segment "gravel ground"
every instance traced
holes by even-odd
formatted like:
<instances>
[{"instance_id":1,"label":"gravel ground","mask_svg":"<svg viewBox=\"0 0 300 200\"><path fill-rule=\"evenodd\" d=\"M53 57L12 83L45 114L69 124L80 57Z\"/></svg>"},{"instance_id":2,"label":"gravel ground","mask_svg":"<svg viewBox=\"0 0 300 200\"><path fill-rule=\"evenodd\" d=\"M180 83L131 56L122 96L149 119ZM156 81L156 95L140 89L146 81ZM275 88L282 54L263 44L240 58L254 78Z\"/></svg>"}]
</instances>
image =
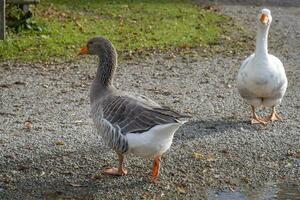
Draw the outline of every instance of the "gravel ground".
<instances>
[{"instance_id":1,"label":"gravel ground","mask_svg":"<svg viewBox=\"0 0 300 200\"><path fill-rule=\"evenodd\" d=\"M252 52L245 51L235 55L225 57L221 54L210 57L195 58L178 56L172 59L166 54L154 55L144 59L136 59L120 63L116 77L116 86L121 89L146 95L162 104L169 105L180 111L191 113L195 117L176 133L172 147L163 157L161 175L157 184L153 184L149 181L152 161L132 156L127 158L128 175L123 177L109 177L100 173L101 168L117 164L117 159L113 151L105 147L100 137L94 129L89 114L88 90L95 73L96 60L92 57L59 64L31 64L3 62L0 68L0 87L1 91L0 112L0 199L170 199L202 199L208 197L207 189L217 189L227 191L241 190L246 191L258 190L271 182L293 182L297 187L300 175L300 162L299 158L300 144L300 86L299 82L300 20L300 9L291 7L272 7L273 23L271 29L270 52L279 57L285 65L289 82L289 86L283 102L278 109L286 120L270 124L265 128L249 124L250 108L238 95L235 85L235 78L241 61ZM237 20L245 29L253 30L250 36L254 37L255 20L259 7L222 6L221 11ZM24 124L28 119L26 126L32 129L26 129Z\"/></svg>"}]
</instances>

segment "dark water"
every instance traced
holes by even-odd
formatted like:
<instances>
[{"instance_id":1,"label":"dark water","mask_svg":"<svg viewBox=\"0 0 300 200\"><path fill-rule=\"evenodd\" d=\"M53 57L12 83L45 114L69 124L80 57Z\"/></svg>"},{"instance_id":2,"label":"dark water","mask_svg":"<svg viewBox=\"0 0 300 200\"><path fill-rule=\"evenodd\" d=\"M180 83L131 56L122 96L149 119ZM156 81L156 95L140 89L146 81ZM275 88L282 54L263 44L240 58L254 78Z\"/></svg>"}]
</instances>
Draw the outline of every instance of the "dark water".
<instances>
[{"instance_id":1,"label":"dark water","mask_svg":"<svg viewBox=\"0 0 300 200\"><path fill-rule=\"evenodd\" d=\"M258 190L253 190L249 191L239 190L232 192L228 192L212 190L208 191L208 199L211 200L300 200L300 185L296 183L290 183L287 182L283 183L278 183L268 184L264 187Z\"/></svg>"}]
</instances>

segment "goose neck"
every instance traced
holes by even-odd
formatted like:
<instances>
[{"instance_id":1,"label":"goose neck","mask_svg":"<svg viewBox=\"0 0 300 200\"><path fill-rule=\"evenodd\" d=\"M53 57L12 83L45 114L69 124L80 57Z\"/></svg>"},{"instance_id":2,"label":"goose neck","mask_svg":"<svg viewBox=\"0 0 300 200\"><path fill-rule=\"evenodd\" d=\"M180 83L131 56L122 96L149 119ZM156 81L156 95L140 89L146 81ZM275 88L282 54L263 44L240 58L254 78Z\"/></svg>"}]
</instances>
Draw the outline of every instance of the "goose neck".
<instances>
[{"instance_id":1,"label":"goose neck","mask_svg":"<svg viewBox=\"0 0 300 200\"><path fill-rule=\"evenodd\" d=\"M256 46L255 55L258 56L267 56L268 54L268 38L269 26L265 27L259 27L257 32L256 41Z\"/></svg>"},{"instance_id":2,"label":"goose neck","mask_svg":"<svg viewBox=\"0 0 300 200\"><path fill-rule=\"evenodd\" d=\"M100 83L102 87L106 87L105 88L112 86L113 82L114 75L117 63L117 56L115 50L111 49L107 49L109 50L103 52L99 57L100 61L99 60L99 65L97 69L96 77L96 81Z\"/></svg>"}]
</instances>

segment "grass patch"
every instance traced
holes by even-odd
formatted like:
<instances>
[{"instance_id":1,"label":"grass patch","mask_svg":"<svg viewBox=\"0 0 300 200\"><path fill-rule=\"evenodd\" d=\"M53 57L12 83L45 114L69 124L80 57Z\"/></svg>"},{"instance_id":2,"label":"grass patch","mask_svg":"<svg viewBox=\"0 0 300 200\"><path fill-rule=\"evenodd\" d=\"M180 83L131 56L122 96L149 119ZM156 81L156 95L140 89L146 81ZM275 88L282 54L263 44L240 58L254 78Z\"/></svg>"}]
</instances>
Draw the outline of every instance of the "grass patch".
<instances>
[{"instance_id":1,"label":"grass patch","mask_svg":"<svg viewBox=\"0 0 300 200\"><path fill-rule=\"evenodd\" d=\"M167 50L180 47L196 47L200 45L210 45L218 42L222 31L221 24L226 24L228 18L215 12L204 10L196 6L185 0L89 0L43 0L34 9L35 16L31 20L35 21L43 30L39 32L30 30L23 30L19 33L8 32L7 41L0 41L0 60L15 59L29 61L44 60L48 60L52 58L69 58L78 52L79 47L85 44L88 39L97 35L101 35L110 39L114 44L119 52L138 51L143 51L149 49L156 49Z\"/></svg>"}]
</instances>

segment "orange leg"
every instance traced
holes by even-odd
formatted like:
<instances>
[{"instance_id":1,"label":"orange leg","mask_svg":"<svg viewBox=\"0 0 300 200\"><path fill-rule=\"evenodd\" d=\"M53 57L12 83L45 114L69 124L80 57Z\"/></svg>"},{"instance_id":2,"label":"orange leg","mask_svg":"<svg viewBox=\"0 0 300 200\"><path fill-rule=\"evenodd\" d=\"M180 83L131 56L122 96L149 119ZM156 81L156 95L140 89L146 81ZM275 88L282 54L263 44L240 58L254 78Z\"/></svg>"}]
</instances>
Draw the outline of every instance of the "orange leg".
<instances>
[{"instance_id":1,"label":"orange leg","mask_svg":"<svg viewBox=\"0 0 300 200\"><path fill-rule=\"evenodd\" d=\"M275 106L273 106L272 109L272 113L271 114L267 119L268 122L274 122L272 121L282 120L282 118L278 115L276 111Z\"/></svg>"},{"instance_id":2,"label":"orange leg","mask_svg":"<svg viewBox=\"0 0 300 200\"><path fill-rule=\"evenodd\" d=\"M152 180L154 183L157 179L159 174L161 159L161 156L156 156L158 157L155 157L153 166L152 175Z\"/></svg>"},{"instance_id":3,"label":"orange leg","mask_svg":"<svg viewBox=\"0 0 300 200\"><path fill-rule=\"evenodd\" d=\"M118 153L119 163L119 167L117 168L114 167L105 169L104 168L103 173L111 175L120 176L126 175L127 174L127 170L124 167L124 157L123 155Z\"/></svg>"},{"instance_id":4,"label":"orange leg","mask_svg":"<svg viewBox=\"0 0 300 200\"><path fill-rule=\"evenodd\" d=\"M256 115L255 107L251 105L252 111L252 115L253 113L251 120L251 124L259 124L257 123L264 125L264 126L268 123L266 122L262 119L263 118L258 117L257 113Z\"/></svg>"}]
</instances>

